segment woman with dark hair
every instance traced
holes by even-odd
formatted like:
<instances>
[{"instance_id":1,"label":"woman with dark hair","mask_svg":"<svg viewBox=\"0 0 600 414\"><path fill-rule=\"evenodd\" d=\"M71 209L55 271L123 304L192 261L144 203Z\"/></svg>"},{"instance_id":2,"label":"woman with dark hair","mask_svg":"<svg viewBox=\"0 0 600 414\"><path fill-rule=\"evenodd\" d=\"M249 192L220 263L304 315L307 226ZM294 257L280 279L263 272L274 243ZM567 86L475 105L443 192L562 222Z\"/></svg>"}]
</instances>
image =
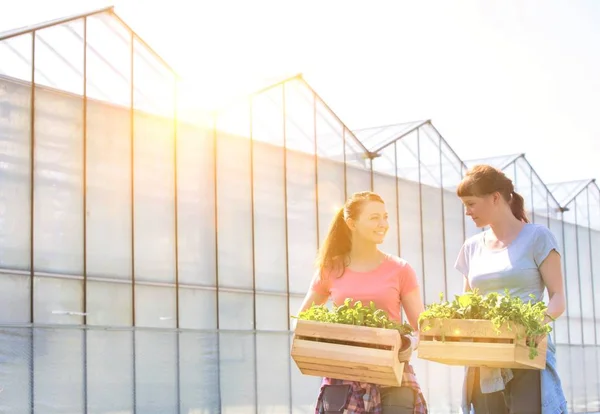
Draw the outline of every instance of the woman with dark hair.
<instances>
[{"instance_id":1,"label":"woman with dark hair","mask_svg":"<svg viewBox=\"0 0 600 414\"><path fill-rule=\"evenodd\" d=\"M300 310L305 310L314 304L319 305L326 303L330 297L335 304L341 305L347 297L367 304L373 301L376 307L385 311L390 319L401 322L400 313L402 307L411 326L417 330L419 316L424 308L414 269L404 260L380 251L378 245L382 243L388 230L388 214L381 196L371 192L354 193L335 216L330 226L328 234L320 248L317 260L317 269ZM343 412L351 414L371 413L384 414L427 414L427 407L411 365L406 360L401 387L389 387L329 378L324 378L317 401L315 413ZM341 401L336 412L331 409L333 400Z\"/></svg>"},{"instance_id":2,"label":"woman with dark hair","mask_svg":"<svg viewBox=\"0 0 600 414\"><path fill-rule=\"evenodd\" d=\"M464 276L465 291L475 288L482 294L493 292L503 294L506 288L513 297L520 297L526 304L534 294L535 301L543 301L544 289L548 291L549 300L545 323L551 322L564 312L566 303L564 291L561 259L556 239L546 226L529 223L525 210L523 197L516 192L512 182L503 172L488 165L477 165L470 169L457 188L457 194L466 206L466 213L480 229L489 225L489 229L473 236L466 240L459 253L455 266ZM566 403L560 379L556 371L555 347L548 334L547 362L545 370L502 369L466 367L463 395L463 413L471 413L471 405L475 414L517 413L522 414L555 414L567 412Z\"/></svg>"}]
</instances>

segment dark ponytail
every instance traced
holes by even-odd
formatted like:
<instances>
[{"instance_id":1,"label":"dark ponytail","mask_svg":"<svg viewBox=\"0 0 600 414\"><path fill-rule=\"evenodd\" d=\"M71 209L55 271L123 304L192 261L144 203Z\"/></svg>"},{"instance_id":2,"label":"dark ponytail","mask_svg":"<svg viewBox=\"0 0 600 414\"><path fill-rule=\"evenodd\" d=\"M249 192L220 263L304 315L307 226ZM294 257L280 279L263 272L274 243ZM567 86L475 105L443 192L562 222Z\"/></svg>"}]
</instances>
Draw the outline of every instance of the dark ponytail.
<instances>
[{"instance_id":1,"label":"dark ponytail","mask_svg":"<svg viewBox=\"0 0 600 414\"><path fill-rule=\"evenodd\" d=\"M510 203L511 210L514 216L519 220L526 223L530 223L525 210L524 203L524 198L514 190L511 193Z\"/></svg>"},{"instance_id":2,"label":"dark ponytail","mask_svg":"<svg viewBox=\"0 0 600 414\"><path fill-rule=\"evenodd\" d=\"M371 201L375 201L383 203L383 199L375 193L371 192L359 192L352 195L346 202L344 206L337 211L330 225L327 236L321 245L317 256L316 265L319 271L319 276L322 280L329 273L335 274L337 278L342 276L348 263L349 255L352 249L352 234L346 222L348 218L356 219L360 214L362 202Z\"/></svg>"}]
</instances>

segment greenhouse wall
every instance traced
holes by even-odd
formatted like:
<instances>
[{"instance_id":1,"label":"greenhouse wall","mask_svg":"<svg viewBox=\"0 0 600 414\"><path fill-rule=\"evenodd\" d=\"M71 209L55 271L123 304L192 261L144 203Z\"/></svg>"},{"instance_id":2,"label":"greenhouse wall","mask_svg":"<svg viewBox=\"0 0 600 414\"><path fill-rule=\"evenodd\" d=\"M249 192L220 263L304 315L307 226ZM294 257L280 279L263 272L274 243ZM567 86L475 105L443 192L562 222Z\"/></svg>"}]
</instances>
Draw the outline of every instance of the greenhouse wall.
<instances>
[{"instance_id":1,"label":"greenhouse wall","mask_svg":"<svg viewBox=\"0 0 600 414\"><path fill-rule=\"evenodd\" d=\"M301 375L289 355L294 318L313 274L313 261L334 213L352 192L373 189L384 196L390 215L390 229L383 248L408 260L417 272L426 304L462 291L462 277L452 267L464 238L477 232L454 191L466 168L430 121L392 129L387 139L360 139L366 131L350 131L301 77L292 78L249 97L212 117L200 115L192 120L177 118L175 76L110 10L0 42L0 318L0 411L10 413L312 413L320 378ZM549 226L564 249L569 312L555 324L559 369L572 412L599 411L598 285L595 258L599 253L600 202L598 188L593 182L563 206L553 196L523 156L502 165L526 198L532 220ZM413 364L432 413L458 412L462 386L462 370L414 358ZM93 43L106 36L115 43Z\"/></svg>"}]
</instances>

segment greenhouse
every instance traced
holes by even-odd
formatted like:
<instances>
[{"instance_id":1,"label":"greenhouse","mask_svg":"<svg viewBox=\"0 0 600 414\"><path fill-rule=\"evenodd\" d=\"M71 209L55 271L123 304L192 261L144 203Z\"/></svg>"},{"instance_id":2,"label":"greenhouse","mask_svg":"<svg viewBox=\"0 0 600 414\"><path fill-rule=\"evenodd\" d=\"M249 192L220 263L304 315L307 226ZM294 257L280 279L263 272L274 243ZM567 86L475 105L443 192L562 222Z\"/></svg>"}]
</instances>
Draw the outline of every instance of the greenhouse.
<instances>
[{"instance_id":1,"label":"greenhouse","mask_svg":"<svg viewBox=\"0 0 600 414\"><path fill-rule=\"evenodd\" d=\"M110 7L0 34L0 411L10 413L312 413L321 378L301 375L290 355L294 318L314 272L314 258L335 211L353 191L374 190L384 197L390 216L390 229L382 249L405 258L416 270L426 304L462 291L462 277L452 266L465 238L479 231L467 217L454 190L468 167L481 161L505 170L525 198L530 220L550 227L562 246L568 307L554 327L560 373L571 412L588 413L600 411L600 191L594 180L545 185L523 153L480 160L461 160L430 119L358 130L348 128L300 74L273 84L214 113L180 114L177 108L179 76ZM414 358L412 362L432 413L459 412L463 370Z\"/></svg>"}]
</instances>

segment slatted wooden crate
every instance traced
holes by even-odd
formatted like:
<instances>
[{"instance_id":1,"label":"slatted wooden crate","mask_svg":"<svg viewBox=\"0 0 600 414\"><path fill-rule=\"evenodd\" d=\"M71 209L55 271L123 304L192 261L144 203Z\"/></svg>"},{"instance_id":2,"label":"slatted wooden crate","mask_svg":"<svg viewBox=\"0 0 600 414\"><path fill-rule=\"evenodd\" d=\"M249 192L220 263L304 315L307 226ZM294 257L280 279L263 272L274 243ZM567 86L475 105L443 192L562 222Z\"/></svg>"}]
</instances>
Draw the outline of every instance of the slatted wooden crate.
<instances>
[{"instance_id":1,"label":"slatted wooden crate","mask_svg":"<svg viewBox=\"0 0 600 414\"><path fill-rule=\"evenodd\" d=\"M401 385L404 364L398 361L398 352L401 346L401 337L399 332L395 330L301 320L298 319L293 339L291 355L301 372L307 375L366 382L383 385L397 386Z\"/></svg>"},{"instance_id":2,"label":"slatted wooden crate","mask_svg":"<svg viewBox=\"0 0 600 414\"><path fill-rule=\"evenodd\" d=\"M543 339L537 346L538 355L532 360L529 356L530 350L524 335L524 330L522 326L512 325L510 330L505 326L501 327L499 334L490 320L482 320L435 319L424 322L420 329L420 341L418 349L418 358L437 362L448 365L506 368L533 369L544 369L546 361L547 338Z\"/></svg>"}]
</instances>

